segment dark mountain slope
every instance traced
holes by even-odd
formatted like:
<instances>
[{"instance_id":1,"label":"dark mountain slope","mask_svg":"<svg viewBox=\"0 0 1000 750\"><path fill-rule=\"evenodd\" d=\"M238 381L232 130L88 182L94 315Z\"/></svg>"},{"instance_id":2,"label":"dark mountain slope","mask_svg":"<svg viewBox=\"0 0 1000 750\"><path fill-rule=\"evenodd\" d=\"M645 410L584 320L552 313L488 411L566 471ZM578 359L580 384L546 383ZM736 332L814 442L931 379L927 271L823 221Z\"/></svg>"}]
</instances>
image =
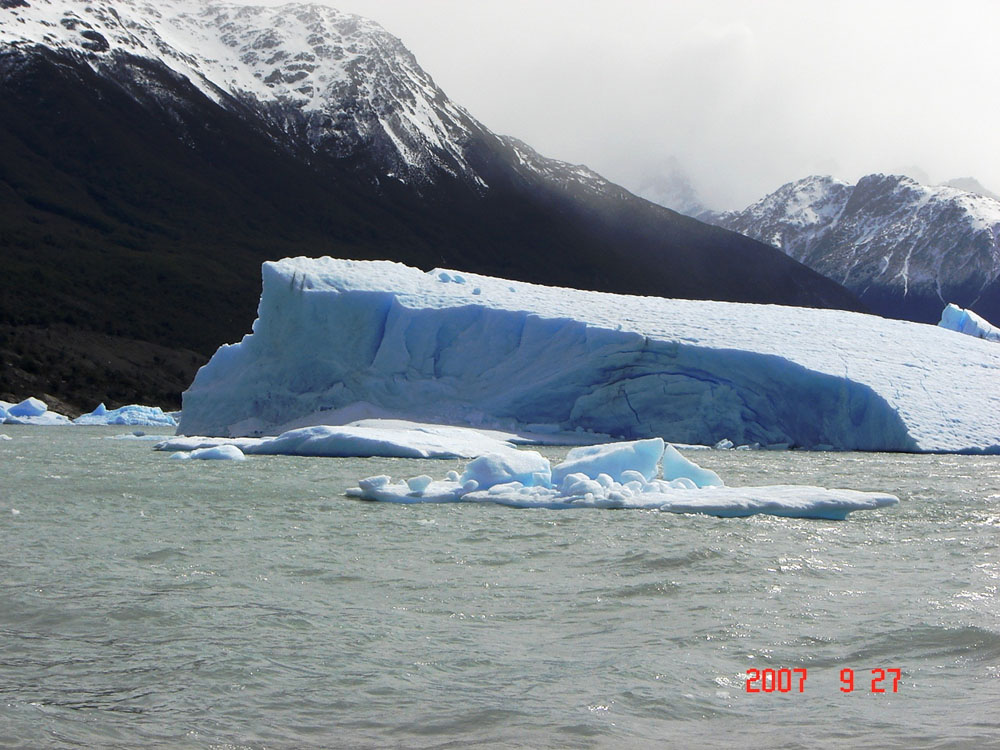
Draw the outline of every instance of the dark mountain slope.
<instances>
[{"instance_id":1,"label":"dark mountain slope","mask_svg":"<svg viewBox=\"0 0 1000 750\"><path fill-rule=\"evenodd\" d=\"M393 259L424 268L445 266L543 283L641 294L858 308L858 301L840 287L767 246L650 204L608 183L595 191L591 172L581 181L580 169L542 158L517 142L480 130L463 144L464 154L490 189L476 188L465 175L438 170L417 186L384 177L363 148L345 154L313 149L241 99L227 96L222 107L188 81L154 60L117 54L96 70L81 56L36 47L0 53L0 247L5 275L0 294L0 397L46 392L83 407L103 398L114 383L114 402L141 400L175 404L201 358L250 329L259 290L259 264L264 260L300 254ZM77 331L105 337L108 350L126 339L137 357L165 363L153 379L110 361L100 377L53 366ZM59 337L35 335L45 329L63 331Z\"/></svg>"}]
</instances>

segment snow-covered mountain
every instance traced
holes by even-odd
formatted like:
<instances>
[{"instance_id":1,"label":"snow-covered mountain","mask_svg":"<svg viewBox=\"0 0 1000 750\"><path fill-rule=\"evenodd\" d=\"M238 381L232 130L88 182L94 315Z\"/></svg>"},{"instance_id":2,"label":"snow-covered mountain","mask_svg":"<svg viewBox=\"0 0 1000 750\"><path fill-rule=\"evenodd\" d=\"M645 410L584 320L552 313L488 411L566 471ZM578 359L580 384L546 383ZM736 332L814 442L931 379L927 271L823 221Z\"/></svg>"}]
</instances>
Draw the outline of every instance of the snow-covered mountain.
<instances>
[{"instance_id":1,"label":"snow-covered mountain","mask_svg":"<svg viewBox=\"0 0 1000 750\"><path fill-rule=\"evenodd\" d=\"M161 382L140 388L137 380L159 372L180 391L189 381L195 360L244 332L252 319L261 261L300 254L393 259L424 268L445 266L529 281L617 292L860 309L861 305L848 291L764 244L691 219L637 197L587 168L547 158L516 139L495 134L445 95L399 40L371 21L326 7L297 3L267 8L204 0L0 0L0 245L5 255L5 283L0 290L0 397L40 393L94 403L168 402ZM133 349L171 366L150 369L136 353L115 376L89 374L73 364L58 374L52 364L82 342L81 329L102 339L86 351ZM101 390L104 381L128 385L117 397Z\"/></svg>"},{"instance_id":2,"label":"snow-covered mountain","mask_svg":"<svg viewBox=\"0 0 1000 750\"><path fill-rule=\"evenodd\" d=\"M981 187L976 191L945 185L927 187L905 176L876 174L863 177L855 186L831 177L813 176L786 185L742 211L717 214L702 218L772 245L855 292L875 311L888 316L935 322L945 304L953 302L995 318L1000 311L1000 204ZM977 182L952 181L968 188Z\"/></svg>"},{"instance_id":3,"label":"snow-covered mountain","mask_svg":"<svg viewBox=\"0 0 1000 750\"><path fill-rule=\"evenodd\" d=\"M433 181L440 171L488 186L469 160L467 146L490 132L444 94L401 42L373 21L321 5L298 3L267 7L201 0L105 0L99 3L88 0L9 0L0 6L0 43L19 50L40 46L82 57L96 70L110 74L124 54L160 63L193 83L204 95L226 107L234 100L253 109L295 141L337 157L348 157L362 151L377 162L378 176L406 182ZM609 184L589 169L539 157L521 158L529 148L513 139L500 139L517 153L520 166L542 173L564 172L597 192Z\"/></svg>"}]
</instances>

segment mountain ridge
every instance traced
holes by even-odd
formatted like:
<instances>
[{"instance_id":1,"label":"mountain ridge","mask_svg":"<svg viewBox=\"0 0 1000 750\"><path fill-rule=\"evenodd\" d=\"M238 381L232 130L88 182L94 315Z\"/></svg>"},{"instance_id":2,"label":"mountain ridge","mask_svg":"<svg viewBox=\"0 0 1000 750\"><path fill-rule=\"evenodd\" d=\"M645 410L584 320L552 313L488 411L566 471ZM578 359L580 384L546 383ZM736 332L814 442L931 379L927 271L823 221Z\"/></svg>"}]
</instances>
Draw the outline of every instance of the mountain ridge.
<instances>
[{"instance_id":1,"label":"mountain ridge","mask_svg":"<svg viewBox=\"0 0 1000 750\"><path fill-rule=\"evenodd\" d=\"M229 90L197 72L210 64L182 50L166 54L168 13L191 6L167 1L136 21L126 14L151 7L147 2L30 1L0 11L0 91L10 106L0 109L0 195L0 237L10 282L0 292L0 396L44 391L88 409L106 396L75 363L78 356L28 333L40 327L93 331L116 341L146 342L170 372L155 385L141 385L133 371L113 370L97 378L120 384L108 405L137 400L174 406L194 372L192 353L203 358L248 330L259 293L260 263L301 253L365 259L386 258L425 268L444 266L527 281L627 293L862 309L853 295L767 246L655 206L583 167L547 159L516 139L495 135L443 94L397 39L379 28L377 48L365 45L364 25L332 10L318 11L318 31L308 50L344 48L334 67L347 73L292 70L295 54L267 34L291 25L298 35L317 9L298 3L283 27L264 10L210 2L201 16L186 15L184 22L227 39L223 46L258 61L251 77L213 61L248 85ZM326 110L305 108L290 94L263 100L244 90L252 85L288 93L326 74ZM391 59L371 60L389 49Z\"/></svg>"},{"instance_id":2,"label":"mountain ridge","mask_svg":"<svg viewBox=\"0 0 1000 750\"><path fill-rule=\"evenodd\" d=\"M1000 203L976 183L981 192L946 185L926 186L904 175L871 174L852 184L827 176L811 176L787 184L741 211L701 214L701 218L775 246L793 258L847 287L879 314L929 323L935 323L945 305L952 302L994 319L1000 314Z\"/></svg>"}]
</instances>

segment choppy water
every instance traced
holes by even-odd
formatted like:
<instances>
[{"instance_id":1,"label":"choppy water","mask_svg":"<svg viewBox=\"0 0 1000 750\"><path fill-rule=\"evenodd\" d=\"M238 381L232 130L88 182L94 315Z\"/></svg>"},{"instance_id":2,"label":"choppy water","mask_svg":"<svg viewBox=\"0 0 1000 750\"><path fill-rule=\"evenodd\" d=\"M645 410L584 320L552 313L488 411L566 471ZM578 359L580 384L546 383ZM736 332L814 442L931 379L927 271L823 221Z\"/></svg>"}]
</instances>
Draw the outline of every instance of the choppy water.
<instances>
[{"instance_id":1,"label":"choppy water","mask_svg":"<svg viewBox=\"0 0 1000 750\"><path fill-rule=\"evenodd\" d=\"M142 443L103 439L115 428L2 428L14 440L0 443L0 747L248 747L252 748L521 746L526 747L1000 747L1000 458L984 457L700 452L693 457L735 485L792 482L892 491L902 498L901 506L832 522L759 517L729 520L638 511L526 511L494 506L369 504L345 499L341 492L358 478L379 473L440 476L461 462L257 457L244 463L175 462ZM745 693L746 669L807 668L805 691ZM902 669L898 693L871 694L871 669ZM847 667L856 672L855 692L841 693L840 673Z\"/></svg>"}]
</instances>

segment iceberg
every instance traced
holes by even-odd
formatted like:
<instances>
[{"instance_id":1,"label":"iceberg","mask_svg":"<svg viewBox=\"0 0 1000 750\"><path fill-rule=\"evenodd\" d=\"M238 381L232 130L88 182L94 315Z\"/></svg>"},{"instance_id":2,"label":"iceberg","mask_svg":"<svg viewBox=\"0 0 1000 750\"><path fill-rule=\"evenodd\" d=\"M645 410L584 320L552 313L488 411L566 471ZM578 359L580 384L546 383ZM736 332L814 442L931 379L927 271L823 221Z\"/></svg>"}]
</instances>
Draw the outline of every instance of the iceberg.
<instances>
[{"instance_id":1,"label":"iceberg","mask_svg":"<svg viewBox=\"0 0 1000 750\"><path fill-rule=\"evenodd\" d=\"M972 311L964 309L950 302L943 311L941 319L938 325L943 328L993 342L1000 342L1000 330Z\"/></svg>"},{"instance_id":2,"label":"iceberg","mask_svg":"<svg viewBox=\"0 0 1000 750\"><path fill-rule=\"evenodd\" d=\"M45 402L33 397L29 397L17 404L9 404L5 402L0 402L0 423L12 425L59 426L72 424L71 420L63 415L49 410Z\"/></svg>"},{"instance_id":3,"label":"iceberg","mask_svg":"<svg viewBox=\"0 0 1000 750\"><path fill-rule=\"evenodd\" d=\"M314 426L287 431L275 437L261 438L176 437L158 443L153 449L160 451L189 451L232 444L247 455L291 455L295 456L433 458L445 459L474 457L486 454L504 453L514 449L508 439L514 439L513 435L448 426L421 424L397 420L361 420L345 426Z\"/></svg>"},{"instance_id":4,"label":"iceberg","mask_svg":"<svg viewBox=\"0 0 1000 750\"><path fill-rule=\"evenodd\" d=\"M109 409L101 404L93 411L73 420L73 424L92 425L120 425L162 427L177 427L177 421L158 406L141 406L137 404L132 404L114 409Z\"/></svg>"},{"instance_id":5,"label":"iceberg","mask_svg":"<svg viewBox=\"0 0 1000 750\"><path fill-rule=\"evenodd\" d=\"M440 270L427 273L394 262L293 258L264 264L262 297L253 330L239 343L221 347L186 390L179 434L215 436L271 435L296 419L322 420L322 415L363 402L414 421L517 429L533 423L564 431L584 430L628 440L661 437L672 443L714 445L727 439L731 444L882 451L1000 452L1000 349L985 341L961 340L942 328L856 313L763 305L650 298L563 289Z\"/></svg>"},{"instance_id":6,"label":"iceberg","mask_svg":"<svg viewBox=\"0 0 1000 750\"><path fill-rule=\"evenodd\" d=\"M526 452L521 462L516 456L482 456L469 463L464 474L437 481L425 475L395 483L386 474L364 479L344 493L349 497L395 503L492 503L521 508L567 509L576 508L626 508L712 515L722 517L740 517L761 514L800 518L843 520L850 512L888 507L900 502L892 494L788 485L736 488L726 487L715 473L701 468L658 439L589 447L586 452L573 449L564 462L550 468L548 460L534 452ZM661 459L674 478L658 478ZM650 458L655 466L650 472Z\"/></svg>"},{"instance_id":7,"label":"iceberg","mask_svg":"<svg viewBox=\"0 0 1000 750\"><path fill-rule=\"evenodd\" d=\"M33 397L29 397L17 404L11 406L7 409L9 416L20 417L39 417L45 414L48 409L46 403Z\"/></svg>"},{"instance_id":8,"label":"iceberg","mask_svg":"<svg viewBox=\"0 0 1000 750\"><path fill-rule=\"evenodd\" d=\"M139 405L128 405L109 411L102 402L93 412L81 416L72 421L77 425L117 425L140 426L161 426L176 427L177 423L173 416L165 412L159 407L155 407Z\"/></svg>"}]
</instances>

